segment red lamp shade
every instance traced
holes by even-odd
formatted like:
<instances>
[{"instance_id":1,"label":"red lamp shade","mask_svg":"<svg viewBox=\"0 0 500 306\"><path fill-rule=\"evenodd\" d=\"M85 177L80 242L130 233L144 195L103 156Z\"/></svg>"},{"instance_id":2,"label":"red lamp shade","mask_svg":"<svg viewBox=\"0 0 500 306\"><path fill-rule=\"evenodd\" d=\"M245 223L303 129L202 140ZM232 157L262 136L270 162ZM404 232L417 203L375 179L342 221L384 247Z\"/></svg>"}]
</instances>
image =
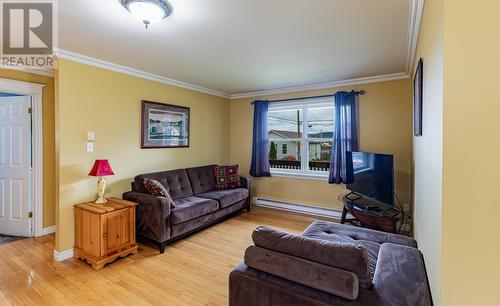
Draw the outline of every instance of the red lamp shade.
<instances>
[{"instance_id":1,"label":"red lamp shade","mask_svg":"<svg viewBox=\"0 0 500 306\"><path fill-rule=\"evenodd\" d=\"M90 172L89 171L89 176L105 176L114 175L114 173L108 161L109 160L96 160Z\"/></svg>"}]
</instances>

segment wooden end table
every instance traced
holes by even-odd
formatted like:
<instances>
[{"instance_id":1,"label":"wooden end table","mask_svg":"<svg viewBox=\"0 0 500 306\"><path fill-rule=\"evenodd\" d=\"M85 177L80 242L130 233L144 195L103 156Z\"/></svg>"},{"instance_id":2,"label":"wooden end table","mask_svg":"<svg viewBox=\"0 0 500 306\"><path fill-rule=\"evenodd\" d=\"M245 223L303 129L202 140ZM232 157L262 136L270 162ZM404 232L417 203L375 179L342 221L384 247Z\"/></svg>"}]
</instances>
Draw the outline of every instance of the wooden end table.
<instances>
[{"instance_id":1,"label":"wooden end table","mask_svg":"<svg viewBox=\"0 0 500 306\"><path fill-rule=\"evenodd\" d=\"M105 204L85 203L75 205L75 253L74 257L86 260L96 270L103 268L105 264L109 263L115 260L119 257L124 257L130 254L137 253L138 248L135 235L135 209L136 203L114 198L109 198Z\"/></svg>"}]
</instances>

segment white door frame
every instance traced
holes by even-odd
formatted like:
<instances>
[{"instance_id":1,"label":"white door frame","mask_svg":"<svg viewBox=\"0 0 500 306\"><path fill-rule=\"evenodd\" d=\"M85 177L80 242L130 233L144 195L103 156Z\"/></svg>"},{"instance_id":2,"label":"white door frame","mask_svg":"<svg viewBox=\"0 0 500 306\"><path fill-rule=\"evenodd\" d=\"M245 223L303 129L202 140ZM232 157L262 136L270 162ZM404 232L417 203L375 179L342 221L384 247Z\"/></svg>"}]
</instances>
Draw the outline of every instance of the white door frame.
<instances>
[{"instance_id":1,"label":"white door frame","mask_svg":"<svg viewBox=\"0 0 500 306\"><path fill-rule=\"evenodd\" d=\"M3 92L31 96L32 100L32 134L33 170L31 173L32 213L33 211L32 228L32 236L37 237L43 235L43 144L42 133L43 129L42 122L42 90L45 85L14 80L0 78L0 92Z\"/></svg>"}]
</instances>

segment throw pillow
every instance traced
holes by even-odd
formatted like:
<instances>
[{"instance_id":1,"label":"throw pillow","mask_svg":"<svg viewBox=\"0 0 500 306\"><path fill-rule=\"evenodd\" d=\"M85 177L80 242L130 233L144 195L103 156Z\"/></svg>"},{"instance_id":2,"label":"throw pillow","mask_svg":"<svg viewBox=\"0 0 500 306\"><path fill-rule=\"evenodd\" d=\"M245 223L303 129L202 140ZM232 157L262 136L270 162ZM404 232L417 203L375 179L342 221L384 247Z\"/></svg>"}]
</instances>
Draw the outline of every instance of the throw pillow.
<instances>
[{"instance_id":1,"label":"throw pillow","mask_svg":"<svg viewBox=\"0 0 500 306\"><path fill-rule=\"evenodd\" d=\"M143 182L145 188L149 193L150 194L156 196L161 196L166 198L169 200L171 208L175 208L176 207L175 203L172 199L170 194L168 191L161 182L158 181L150 178L145 178Z\"/></svg>"},{"instance_id":2,"label":"throw pillow","mask_svg":"<svg viewBox=\"0 0 500 306\"><path fill-rule=\"evenodd\" d=\"M214 172L216 180L215 185L215 189L218 190L236 188L240 187L240 177L238 173L238 165L234 165L230 166L214 166Z\"/></svg>"}]
</instances>

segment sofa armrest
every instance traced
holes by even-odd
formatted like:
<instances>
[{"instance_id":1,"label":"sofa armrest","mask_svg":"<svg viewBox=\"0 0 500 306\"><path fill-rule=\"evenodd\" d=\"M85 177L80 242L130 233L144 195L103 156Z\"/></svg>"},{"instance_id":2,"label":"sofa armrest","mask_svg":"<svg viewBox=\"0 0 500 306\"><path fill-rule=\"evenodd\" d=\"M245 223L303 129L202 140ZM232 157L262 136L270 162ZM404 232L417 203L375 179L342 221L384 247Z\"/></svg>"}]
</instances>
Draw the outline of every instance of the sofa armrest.
<instances>
[{"instance_id":1,"label":"sofa armrest","mask_svg":"<svg viewBox=\"0 0 500 306\"><path fill-rule=\"evenodd\" d=\"M293 256L254 246L250 246L246 251L244 256L245 264L255 269L307 286L351 300L355 300L358 296L359 290L359 285L357 276L351 272L307 260Z\"/></svg>"},{"instance_id":2,"label":"sofa armrest","mask_svg":"<svg viewBox=\"0 0 500 306\"><path fill-rule=\"evenodd\" d=\"M240 181L241 187L243 187L249 190L251 189L251 182L249 177L244 176L240 176Z\"/></svg>"},{"instance_id":3,"label":"sofa armrest","mask_svg":"<svg viewBox=\"0 0 500 306\"><path fill-rule=\"evenodd\" d=\"M123 199L138 203L136 210L136 229L138 236L143 237L158 242L164 242L170 238L170 213L171 211L169 198L154 196L149 194L136 192L127 192L123 194Z\"/></svg>"},{"instance_id":4,"label":"sofa armrest","mask_svg":"<svg viewBox=\"0 0 500 306\"><path fill-rule=\"evenodd\" d=\"M432 302L423 257L419 250L408 246L404 246L390 243L384 243L380 249L374 277L374 290L380 298L382 305L403 305L426 306L431 306Z\"/></svg>"}]
</instances>

